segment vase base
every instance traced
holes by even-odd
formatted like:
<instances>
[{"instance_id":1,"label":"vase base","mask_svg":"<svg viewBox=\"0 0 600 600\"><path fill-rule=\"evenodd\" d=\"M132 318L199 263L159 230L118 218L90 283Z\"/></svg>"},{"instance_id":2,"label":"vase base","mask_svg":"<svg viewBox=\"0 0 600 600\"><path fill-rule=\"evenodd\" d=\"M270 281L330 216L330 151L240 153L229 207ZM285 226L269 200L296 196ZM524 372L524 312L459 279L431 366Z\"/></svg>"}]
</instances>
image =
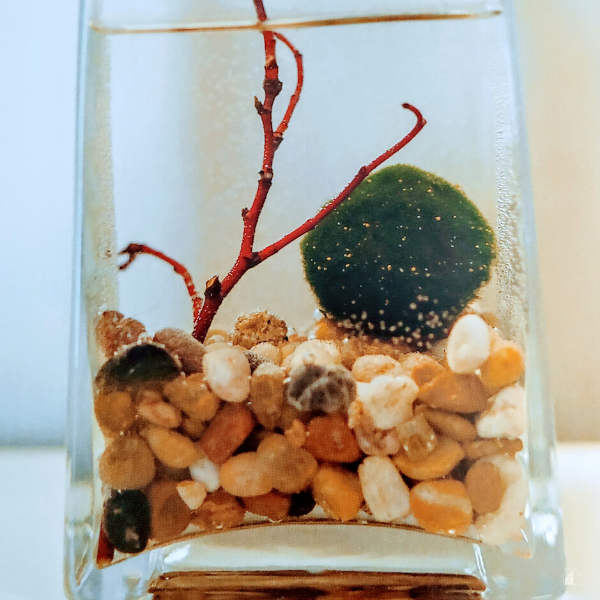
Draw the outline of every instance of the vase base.
<instances>
[{"instance_id":1,"label":"vase base","mask_svg":"<svg viewBox=\"0 0 600 600\"><path fill-rule=\"evenodd\" d=\"M185 572L170 572L155 580L149 590L155 600L305 600L326 598L330 600L393 600L407 598L426 600L481 600L486 587L482 581L471 575L416 573L392 573L327 571L319 573L310 573L302 571L274 572Z\"/></svg>"}]
</instances>

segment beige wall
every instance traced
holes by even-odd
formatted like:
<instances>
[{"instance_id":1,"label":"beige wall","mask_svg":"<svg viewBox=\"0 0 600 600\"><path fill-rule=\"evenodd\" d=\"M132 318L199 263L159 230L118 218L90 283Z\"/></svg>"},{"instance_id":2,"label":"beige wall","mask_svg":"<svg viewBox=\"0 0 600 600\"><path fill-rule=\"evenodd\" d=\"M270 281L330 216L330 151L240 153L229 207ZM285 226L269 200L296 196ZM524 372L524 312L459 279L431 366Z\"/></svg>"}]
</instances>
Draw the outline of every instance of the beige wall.
<instances>
[{"instance_id":1,"label":"beige wall","mask_svg":"<svg viewBox=\"0 0 600 600\"><path fill-rule=\"evenodd\" d=\"M600 2L596 0L515 0L525 98L537 219L542 287L548 334L551 384L555 402L558 437L563 440L600 440L600 275L600 33Z\"/></svg>"}]
</instances>

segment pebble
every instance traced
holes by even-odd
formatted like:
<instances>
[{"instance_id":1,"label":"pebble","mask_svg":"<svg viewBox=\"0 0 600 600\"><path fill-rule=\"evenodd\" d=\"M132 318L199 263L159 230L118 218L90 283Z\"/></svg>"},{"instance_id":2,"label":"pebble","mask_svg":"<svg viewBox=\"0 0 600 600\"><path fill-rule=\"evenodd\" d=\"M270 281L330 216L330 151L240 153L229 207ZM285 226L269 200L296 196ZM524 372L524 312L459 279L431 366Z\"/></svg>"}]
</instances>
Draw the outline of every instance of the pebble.
<instances>
[{"instance_id":1,"label":"pebble","mask_svg":"<svg viewBox=\"0 0 600 600\"><path fill-rule=\"evenodd\" d=\"M125 318L123 314L117 311L104 311L98 321L95 328L96 339L101 349L106 357L111 357L121 348L135 343L146 331L144 325L135 319Z\"/></svg>"},{"instance_id":2,"label":"pebble","mask_svg":"<svg viewBox=\"0 0 600 600\"><path fill-rule=\"evenodd\" d=\"M192 480L177 481L176 488L178 493L190 510L195 510L202 504L207 495L208 491L207 487L203 482Z\"/></svg>"},{"instance_id":3,"label":"pebble","mask_svg":"<svg viewBox=\"0 0 600 600\"><path fill-rule=\"evenodd\" d=\"M294 447L285 436L278 434L269 434L258 446L257 453L262 464L270 476L273 487L280 492L291 494L300 492L309 486L318 468L318 463L307 449Z\"/></svg>"},{"instance_id":4,"label":"pebble","mask_svg":"<svg viewBox=\"0 0 600 600\"><path fill-rule=\"evenodd\" d=\"M266 358L255 353L249 350L243 350L244 355L248 361L250 369L252 375L255 371L261 364L269 363L273 362ZM240 349L243 347L236 347Z\"/></svg>"},{"instance_id":5,"label":"pebble","mask_svg":"<svg viewBox=\"0 0 600 600\"><path fill-rule=\"evenodd\" d=\"M216 464L221 465L240 447L253 430L256 423L254 416L245 406L235 403L228 403L219 411L211 422L198 444L209 459Z\"/></svg>"},{"instance_id":6,"label":"pebble","mask_svg":"<svg viewBox=\"0 0 600 600\"><path fill-rule=\"evenodd\" d=\"M193 480L204 485L208 492L215 492L220 486L220 469L218 465L214 463L206 456L202 456L189 467L190 476L191 476Z\"/></svg>"},{"instance_id":7,"label":"pebble","mask_svg":"<svg viewBox=\"0 0 600 600\"><path fill-rule=\"evenodd\" d=\"M163 427L173 429L180 426L182 419L181 411L172 405L164 401L162 394L154 390L143 390L138 396L138 401L137 410L139 417L149 423Z\"/></svg>"},{"instance_id":8,"label":"pebble","mask_svg":"<svg viewBox=\"0 0 600 600\"><path fill-rule=\"evenodd\" d=\"M526 526L524 515L528 494L528 486L523 467L516 459L506 456L495 455L486 459L496 466L499 470L506 487L500 506L496 511L481 516L474 522L482 542L494 545L500 545L512 540L522 539L522 528Z\"/></svg>"},{"instance_id":9,"label":"pebble","mask_svg":"<svg viewBox=\"0 0 600 600\"><path fill-rule=\"evenodd\" d=\"M206 381L214 393L221 398L229 402L241 402L247 399L250 392L250 366L248 360L240 350L233 348L224 348L205 354L203 360L203 369Z\"/></svg>"},{"instance_id":10,"label":"pebble","mask_svg":"<svg viewBox=\"0 0 600 600\"><path fill-rule=\"evenodd\" d=\"M317 416L308 423L306 440L304 446L318 461L323 461L339 463L351 463L357 461L361 456L361 451L354 436L345 419L339 415Z\"/></svg>"},{"instance_id":11,"label":"pebble","mask_svg":"<svg viewBox=\"0 0 600 600\"><path fill-rule=\"evenodd\" d=\"M218 342L222 342L229 343L231 340L231 336L228 331L223 329L211 328L206 334L204 342L204 346L207 346L213 343Z\"/></svg>"},{"instance_id":12,"label":"pebble","mask_svg":"<svg viewBox=\"0 0 600 600\"><path fill-rule=\"evenodd\" d=\"M126 490L122 491L114 491L109 499L105 502L102 519L102 527L112 547L121 552L128 553L139 553L145 549L150 535L151 521L149 502L145 494L139 490Z\"/></svg>"},{"instance_id":13,"label":"pebble","mask_svg":"<svg viewBox=\"0 0 600 600\"><path fill-rule=\"evenodd\" d=\"M516 385L503 389L490 399L490 407L480 414L476 422L477 433L482 438L496 438L517 439L525 433L526 427L525 398L525 392L522 386Z\"/></svg>"},{"instance_id":14,"label":"pebble","mask_svg":"<svg viewBox=\"0 0 600 600\"><path fill-rule=\"evenodd\" d=\"M481 378L486 388L493 390L508 386L517 382L523 375L525 368L525 357L523 352L517 344L502 340L493 346L492 351L488 359L481 367Z\"/></svg>"},{"instance_id":15,"label":"pebble","mask_svg":"<svg viewBox=\"0 0 600 600\"><path fill-rule=\"evenodd\" d=\"M392 455L397 453L401 446L399 437L395 428L383 430L375 427L373 420L365 411L361 401L357 398L350 406L348 414L348 424L353 429L359 447L362 452L368 455L381 456Z\"/></svg>"},{"instance_id":16,"label":"pebble","mask_svg":"<svg viewBox=\"0 0 600 600\"><path fill-rule=\"evenodd\" d=\"M277 365L280 365L282 361L282 355L281 351L278 347L271 343L267 342L262 342L250 348L250 352L271 362Z\"/></svg>"},{"instance_id":17,"label":"pebble","mask_svg":"<svg viewBox=\"0 0 600 600\"><path fill-rule=\"evenodd\" d=\"M329 516L337 520L347 521L356 517L363 503L362 488L358 476L338 465L324 464L319 467L313 481L312 488L314 499Z\"/></svg>"},{"instance_id":18,"label":"pebble","mask_svg":"<svg viewBox=\"0 0 600 600\"><path fill-rule=\"evenodd\" d=\"M208 495L200 507L192 513L192 523L204 530L221 530L233 528L243 523L245 513L245 509L235 497L222 489L218 489Z\"/></svg>"},{"instance_id":19,"label":"pebble","mask_svg":"<svg viewBox=\"0 0 600 600\"><path fill-rule=\"evenodd\" d=\"M193 464L200 456L198 449L192 440L185 436L175 431L153 425L149 425L140 431L140 435L145 439L155 456L166 466L179 469L186 468Z\"/></svg>"},{"instance_id":20,"label":"pebble","mask_svg":"<svg viewBox=\"0 0 600 600\"><path fill-rule=\"evenodd\" d=\"M323 365L334 365L341 364L341 353L337 346L334 342L316 339L312 339L299 344L291 354L284 359L282 364L287 371L290 372L299 367L310 364Z\"/></svg>"},{"instance_id":21,"label":"pebble","mask_svg":"<svg viewBox=\"0 0 600 600\"><path fill-rule=\"evenodd\" d=\"M141 489L150 483L155 477L156 469L154 456L147 443L137 435L125 435L117 438L105 449L99 461L99 475L101 480L111 488L120 490Z\"/></svg>"},{"instance_id":22,"label":"pebble","mask_svg":"<svg viewBox=\"0 0 600 600\"><path fill-rule=\"evenodd\" d=\"M105 391L128 388L130 386L137 386L150 382L159 382L172 380L178 376L181 370L179 362L162 347L155 344L148 343L131 346L120 352L106 362L99 371L95 381L100 390Z\"/></svg>"},{"instance_id":23,"label":"pebble","mask_svg":"<svg viewBox=\"0 0 600 600\"><path fill-rule=\"evenodd\" d=\"M326 318L321 318L315 325L311 333L314 338L324 340L337 340L343 338L346 332L335 324L335 322Z\"/></svg>"},{"instance_id":24,"label":"pebble","mask_svg":"<svg viewBox=\"0 0 600 600\"><path fill-rule=\"evenodd\" d=\"M463 444L464 450L467 458L471 460L476 460L485 456L489 456L497 454L513 456L517 453L523 450L523 442L519 439L512 440L504 439L477 439Z\"/></svg>"},{"instance_id":25,"label":"pebble","mask_svg":"<svg viewBox=\"0 0 600 600\"><path fill-rule=\"evenodd\" d=\"M206 430L207 426L206 422L196 420L184 415L182 419L181 428L184 433L193 440L196 441L200 439Z\"/></svg>"},{"instance_id":26,"label":"pebble","mask_svg":"<svg viewBox=\"0 0 600 600\"><path fill-rule=\"evenodd\" d=\"M500 469L490 460L486 458L482 458L473 464L467 472L464 483L474 510L477 514L482 515L497 511L500 507L507 486L502 476Z\"/></svg>"},{"instance_id":27,"label":"pebble","mask_svg":"<svg viewBox=\"0 0 600 600\"><path fill-rule=\"evenodd\" d=\"M437 432L445 435L450 438L460 442L467 442L473 440L477 437L477 431L474 425L468 420L460 415L440 410L430 409L423 407L421 413Z\"/></svg>"},{"instance_id":28,"label":"pebble","mask_svg":"<svg viewBox=\"0 0 600 600\"><path fill-rule=\"evenodd\" d=\"M257 496L263 495L271 491L273 487L270 471L265 462L256 452L246 452L234 456L229 459L221 466L220 475L220 482L223 489L228 492L236 496L242 497Z\"/></svg>"},{"instance_id":29,"label":"pebble","mask_svg":"<svg viewBox=\"0 0 600 600\"><path fill-rule=\"evenodd\" d=\"M446 370L432 380L421 387L418 394L419 399L432 408L436 408L448 411L468 414L484 410L487 405L487 399L489 395L478 377L472 374L456 374L449 370Z\"/></svg>"},{"instance_id":30,"label":"pebble","mask_svg":"<svg viewBox=\"0 0 600 600\"><path fill-rule=\"evenodd\" d=\"M190 523L192 514L190 509L180 496L177 487L177 481L159 481L152 484L147 492L151 511L151 538L158 542L165 542L182 533Z\"/></svg>"},{"instance_id":31,"label":"pebble","mask_svg":"<svg viewBox=\"0 0 600 600\"><path fill-rule=\"evenodd\" d=\"M475 314L467 314L457 320L450 332L448 339L446 358L450 369L455 373L463 374L472 373L480 367L489 358L491 339L488 325L481 317Z\"/></svg>"},{"instance_id":32,"label":"pebble","mask_svg":"<svg viewBox=\"0 0 600 600\"><path fill-rule=\"evenodd\" d=\"M154 341L164 346L170 354L177 356L182 366L182 370L187 374L202 372L202 360L206 351L202 343L197 340L190 334L182 330L174 328L164 328L155 333Z\"/></svg>"},{"instance_id":33,"label":"pebble","mask_svg":"<svg viewBox=\"0 0 600 600\"><path fill-rule=\"evenodd\" d=\"M279 422L284 401L284 381L286 377L285 371L280 367L271 363L264 363L256 369L252 375L250 383L250 405L259 423L268 429L274 429Z\"/></svg>"},{"instance_id":34,"label":"pebble","mask_svg":"<svg viewBox=\"0 0 600 600\"><path fill-rule=\"evenodd\" d=\"M242 498L246 510L255 514L267 517L271 521L280 521L287 517L291 504L291 496L275 491L271 491L263 495Z\"/></svg>"},{"instance_id":35,"label":"pebble","mask_svg":"<svg viewBox=\"0 0 600 600\"><path fill-rule=\"evenodd\" d=\"M214 417L218 409L220 401L216 395L210 391L204 382L204 375L197 373L186 376L181 376L167 383L163 387L163 394L170 402L181 410L188 416L197 421L209 421Z\"/></svg>"},{"instance_id":36,"label":"pebble","mask_svg":"<svg viewBox=\"0 0 600 600\"><path fill-rule=\"evenodd\" d=\"M300 517L309 514L314 508L316 504L311 490L304 490L302 491L291 495L290 500L291 501L288 513L289 517Z\"/></svg>"},{"instance_id":37,"label":"pebble","mask_svg":"<svg viewBox=\"0 0 600 600\"><path fill-rule=\"evenodd\" d=\"M261 342L266 342L277 344L281 342L286 338L288 329L285 321L276 316L264 311L245 314L239 317L236 322L233 337L233 343L249 349Z\"/></svg>"},{"instance_id":38,"label":"pebble","mask_svg":"<svg viewBox=\"0 0 600 600\"><path fill-rule=\"evenodd\" d=\"M420 526L431 533L453 535L461 535L466 533L472 522L472 506L465 487L461 482L453 480L422 481L410 490L410 504L412 512Z\"/></svg>"},{"instance_id":39,"label":"pebble","mask_svg":"<svg viewBox=\"0 0 600 600\"><path fill-rule=\"evenodd\" d=\"M302 364L291 371L287 389L287 402L301 411L310 411L319 410L330 414L345 410L356 396L356 384L350 372L341 365L324 365L308 363Z\"/></svg>"},{"instance_id":40,"label":"pebble","mask_svg":"<svg viewBox=\"0 0 600 600\"><path fill-rule=\"evenodd\" d=\"M369 456L363 460L358 469L358 474L364 498L373 517L379 521L388 522L406 517L410 511L410 492L392 461L387 457Z\"/></svg>"},{"instance_id":41,"label":"pebble","mask_svg":"<svg viewBox=\"0 0 600 600\"><path fill-rule=\"evenodd\" d=\"M460 444L454 440L443 436L440 436L434 449L426 457L421 460L411 460L405 450L401 449L392 459L394 463L402 473L412 479L417 480L435 479L443 477L449 474L460 461L464 458L465 454Z\"/></svg>"},{"instance_id":42,"label":"pebble","mask_svg":"<svg viewBox=\"0 0 600 600\"><path fill-rule=\"evenodd\" d=\"M417 352L412 352L403 356L401 360L401 365L405 374L412 378L416 382L419 387L430 381L444 370L442 366L439 362L427 355Z\"/></svg>"},{"instance_id":43,"label":"pebble","mask_svg":"<svg viewBox=\"0 0 600 600\"><path fill-rule=\"evenodd\" d=\"M437 442L437 436L426 419L422 414L418 414L413 418L397 426L396 428L400 441L401 446L409 460L414 461L422 461L435 449Z\"/></svg>"},{"instance_id":44,"label":"pebble","mask_svg":"<svg viewBox=\"0 0 600 600\"><path fill-rule=\"evenodd\" d=\"M377 429L390 429L412 418L413 414L413 403L419 393L419 388L413 380L406 376L393 377L385 375L375 377L369 384L358 384L359 396L365 411L372 419Z\"/></svg>"},{"instance_id":45,"label":"pebble","mask_svg":"<svg viewBox=\"0 0 600 600\"><path fill-rule=\"evenodd\" d=\"M94 412L99 426L106 435L114 435L126 432L130 429L134 422L136 417L136 413L130 393L125 391L115 391L117 392L105 393L100 392L96 395L94 403Z\"/></svg>"},{"instance_id":46,"label":"pebble","mask_svg":"<svg viewBox=\"0 0 600 600\"><path fill-rule=\"evenodd\" d=\"M375 377L381 375L388 375L394 377L399 376L404 374L404 370L399 362L393 358L387 355L368 355L357 358L352 367L352 374L357 381L369 383Z\"/></svg>"},{"instance_id":47,"label":"pebble","mask_svg":"<svg viewBox=\"0 0 600 600\"><path fill-rule=\"evenodd\" d=\"M307 432L304 423L297 419L294 420L289 428L285 429L284 434L292 446L300 448L305 444L307 436Z\"/></svg>"}]
</instances>

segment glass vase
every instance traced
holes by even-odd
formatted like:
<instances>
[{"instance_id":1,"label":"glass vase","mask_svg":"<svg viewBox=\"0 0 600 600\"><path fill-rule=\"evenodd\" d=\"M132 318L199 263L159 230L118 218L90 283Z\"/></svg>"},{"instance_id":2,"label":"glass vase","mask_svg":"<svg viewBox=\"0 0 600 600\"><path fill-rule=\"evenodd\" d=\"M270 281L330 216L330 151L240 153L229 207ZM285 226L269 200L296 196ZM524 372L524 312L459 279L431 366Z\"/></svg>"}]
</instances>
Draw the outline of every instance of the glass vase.
<instances>
[{"instance_id":1,"label":"glass vase","mask_svg":"<svg viewBox=\"0 0 600 600\"><path fill-rule=\"evenodd\" d=\"M516 71L511 6L502 0L331 2L264 0L158 2L83 0L81 10L76 262L70 389L69 466L66 525L66 588L71 599L343 597L557 598L563 587L562 533L553 468L553 423L545 356L526 145Z\"/></svg>"}]
</instances>

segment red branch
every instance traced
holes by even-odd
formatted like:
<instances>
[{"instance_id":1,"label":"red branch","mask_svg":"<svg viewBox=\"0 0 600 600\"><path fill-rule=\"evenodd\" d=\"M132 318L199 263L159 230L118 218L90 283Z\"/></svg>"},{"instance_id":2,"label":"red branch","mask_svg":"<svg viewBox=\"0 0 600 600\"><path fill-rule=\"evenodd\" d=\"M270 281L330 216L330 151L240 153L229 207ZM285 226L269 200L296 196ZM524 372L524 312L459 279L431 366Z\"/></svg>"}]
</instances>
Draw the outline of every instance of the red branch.
<instances>
[{"instance_id":1,"label":"red branch","mask_svg":"<svg viewBox=\"0 0 600 600\"><path fill-rule=\"evenodd\" d=\"M160 252L142 244L131 244L120 254L129 254L129 260L119 268L126 269L140 253L151 254L167 262L183 277L194 306L194 327L193 334L196 339L203 341L222 302L246 272L311 230L346 199L371 172L409 143L419 133L426 123L418 109L406 102L403 107L413 112L418 121L405 137L368 164L361 167L355 176L345 188L313 217L279 240L259 252L253 251L257 224L272 184L274 156L282 141L300 97L303 86L304 72L302 55L284 35L263 28L265 55L264 101L255 100L255 107L262 123L264 139L262 166L254 199L251 207L242 209L243 231L239 254L233 266L222 282L217 275L207 281L203 301L197 295L191 276L184 266ZM297 69L297 83L280 124L274 130L272 115L273 105L282 88L276 56L276 40L282 41L294 55ZM267 17L262 0L253 0L259 23L266 21Z\"/></svg>"},{"instance_id":2,"label":"red branch","mask_svg":"<svg viewBox=\"0 0 600 600\"><path fill-rule=\"evenodd\" d=\"M119 266L120 271L128 268L139 254L147 254L152 255L166 262L173 267L174 271L182 277L185 283L189 295L193 303L194 322L198 318L202 304L202 299L197 293L191 276L188 270L180 263L161 252L150 247L144 244L131 243L123 250L118 254L123 255L129 255L128 260L123 264Z\"/></svg>"},{"instance_id":3,"label":"red branch","mask_svg":"<svg viewBox=\"0 0 600 600\"><path fill-rule=\"evenodd\" d=\"M412 111L417 116L417 123L409 133L401 140L379 156L366 166L362 166L349 184L330 202L321 209L316 215L294 230L276 242L257 253L259 263L273 255L293 241L316 227L319 222L342 203L371 172L409 143L421 130L426 123L418 109L407 103L403 103L402 107Z\"/></svg>"}]
</instances>

